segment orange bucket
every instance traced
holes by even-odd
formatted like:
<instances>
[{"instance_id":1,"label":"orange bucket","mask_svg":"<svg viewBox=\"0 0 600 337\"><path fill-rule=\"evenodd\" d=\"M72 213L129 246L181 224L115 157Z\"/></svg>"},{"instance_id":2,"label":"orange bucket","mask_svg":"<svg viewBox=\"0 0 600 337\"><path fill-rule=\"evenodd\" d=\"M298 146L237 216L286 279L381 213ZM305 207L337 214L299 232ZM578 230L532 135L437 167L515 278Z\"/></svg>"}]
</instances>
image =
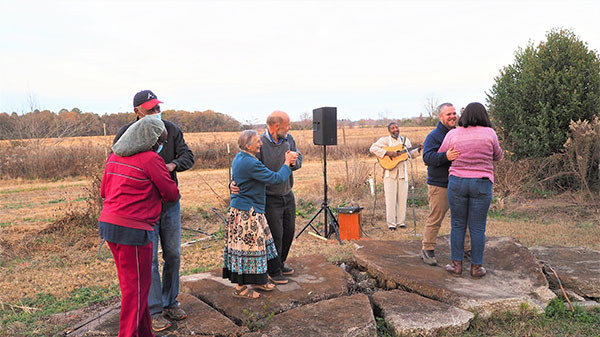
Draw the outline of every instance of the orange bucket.
<instances>
[{"instance_id":1,"label":"orange bucket","mask_svg":"<svg viewBox=\"0 0 600 337\"><path fill-rule=\"evenodd\" d=\"M340 237L343 240L358 240L360 237L361 228L360 221L360 212L364 207L340 207L335 209L338 213L338 218Z\"/></svg>"}]
</instances>

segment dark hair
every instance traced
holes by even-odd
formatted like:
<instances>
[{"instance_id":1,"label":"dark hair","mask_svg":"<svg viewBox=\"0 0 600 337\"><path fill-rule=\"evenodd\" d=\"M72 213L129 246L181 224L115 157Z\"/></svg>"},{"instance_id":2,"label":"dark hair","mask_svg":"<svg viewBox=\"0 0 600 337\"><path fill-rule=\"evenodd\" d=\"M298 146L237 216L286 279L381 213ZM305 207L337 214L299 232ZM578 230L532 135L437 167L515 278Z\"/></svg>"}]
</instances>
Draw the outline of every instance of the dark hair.
<instances>
[{"instance_id":1,"label":"dark hair","mask_svg":"<svg viewBox=\"0 0 600 337\"><path fill-rule=\"evenodd\" d=\"M387 127L388 131L389 131L391 126L394 125L399 126L397 122L393 121L389 123Z\"/></svg>"},{"instance_id":2,"label":"dark hair","mask_svg":"<svg viewBox=\"0 0 600 337\"><path fill-rule=\"evenodd\" d=\"M476 126L492 127L492 124L490 120L486 109L482 104L477 102L474 102L467 105L463 112L458 120L458 125L463 127Z\"/></svg>"}]
</instances>

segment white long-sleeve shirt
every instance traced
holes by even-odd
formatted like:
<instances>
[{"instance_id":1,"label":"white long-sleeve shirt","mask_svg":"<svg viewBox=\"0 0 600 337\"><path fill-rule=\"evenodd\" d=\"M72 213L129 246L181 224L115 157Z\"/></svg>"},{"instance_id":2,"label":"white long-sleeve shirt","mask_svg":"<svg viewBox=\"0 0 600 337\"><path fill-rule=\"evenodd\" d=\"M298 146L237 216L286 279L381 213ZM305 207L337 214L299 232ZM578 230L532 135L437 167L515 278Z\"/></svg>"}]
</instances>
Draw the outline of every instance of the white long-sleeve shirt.
<instances>
[{"instance_id":1,"label":"white long-sleeve shirt","mask_svg":"<svg viewBox=\"0 0 600 337\"><path fill-rule=\"evenodd\" d=\"M407 137L405 143L404 138L400 136L396 139L391 136L382 137L370 146L369 152L382 159L385 155L387 151L382 148L385 147L393 147L404 143L406 148L410 148L412 146L410 141ZM384 177L387 177L395 179L405 179L407 175L406 161L404 161L399 163L396 167L390 170L384 170ZM418 149L415 149L409 152L413 158L419 154Z\"/></svg>"}]
</instances>

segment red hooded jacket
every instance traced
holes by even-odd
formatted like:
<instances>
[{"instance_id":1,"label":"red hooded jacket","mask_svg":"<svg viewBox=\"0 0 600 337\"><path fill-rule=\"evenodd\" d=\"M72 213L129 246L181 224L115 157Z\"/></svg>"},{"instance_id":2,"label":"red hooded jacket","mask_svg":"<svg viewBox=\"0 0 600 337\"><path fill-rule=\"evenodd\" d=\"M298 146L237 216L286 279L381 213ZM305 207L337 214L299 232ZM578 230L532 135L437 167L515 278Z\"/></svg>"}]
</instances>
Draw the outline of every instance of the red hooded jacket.
<instances>
[{"instance_id":1,"label":"red hooded jacket","mask_svg":"<svg viewBox=\"0 0 600 337\"><path fill-rule=\"evenodd\" d=\"M176 183L172 180L164 161L158 154L152 151L146 151L127 157L119 157L113 153L108 157L101 185L101 195L104 199L104 206L98 221L126 227L153 231L153 227L159 219L161 211L161 200L172 202L178 199L179 193Z\"/></svg>"}]
</instances>

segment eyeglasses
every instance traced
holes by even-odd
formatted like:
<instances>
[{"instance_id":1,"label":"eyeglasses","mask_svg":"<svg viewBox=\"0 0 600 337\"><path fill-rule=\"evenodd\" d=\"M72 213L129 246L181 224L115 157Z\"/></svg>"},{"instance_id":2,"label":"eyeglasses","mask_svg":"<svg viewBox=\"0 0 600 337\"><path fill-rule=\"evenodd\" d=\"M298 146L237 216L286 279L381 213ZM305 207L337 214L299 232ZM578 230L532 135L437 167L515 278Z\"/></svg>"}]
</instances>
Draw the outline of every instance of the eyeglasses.
<instances>
[{"instance_id":1,"label":"eyeglasses","mask_svg":"<svg viewBox=\"0 0 600 337\"><path fill-rule=\"evenodd\" d=\"M167 144L168 140L167 142L167 139L163 139L159 138L157 141L158 146L159 145L163 145Z\"/></svg>"},{"instance_id":2,"label":"eyeglasses","mask_svg":"<svg viewBox=\"0 0 600 337\"><path fill-rule=\"evenodd\" d=\"M156 114L157 113L161 111L160 108L160 107L158 104L156 105L152 108L151 109L147 109L148 112L153 112L153 110Z\"/></svg>"}]
</instances>

